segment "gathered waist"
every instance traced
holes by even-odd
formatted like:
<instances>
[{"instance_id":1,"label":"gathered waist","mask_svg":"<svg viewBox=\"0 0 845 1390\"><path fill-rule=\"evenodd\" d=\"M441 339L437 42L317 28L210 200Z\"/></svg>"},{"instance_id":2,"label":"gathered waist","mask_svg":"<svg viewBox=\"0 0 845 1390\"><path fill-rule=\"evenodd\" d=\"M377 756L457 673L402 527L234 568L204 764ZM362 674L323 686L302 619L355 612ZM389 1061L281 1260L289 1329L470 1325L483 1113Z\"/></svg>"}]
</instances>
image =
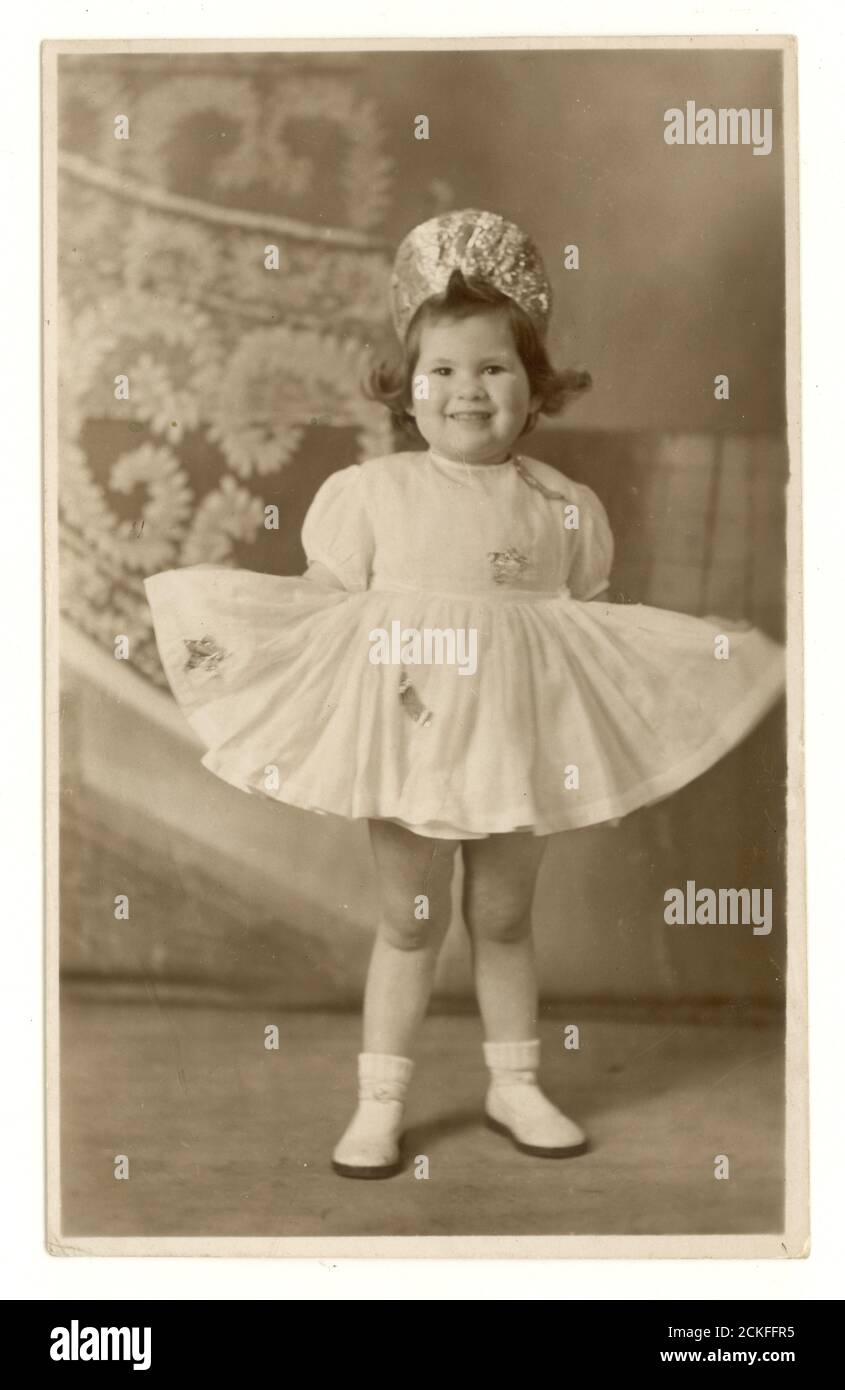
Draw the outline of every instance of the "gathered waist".
<instances>
[{"instance_id":1,"label":"gathered waist","mask_svg":"<svg viewBox=\"0 0 845 1390\"><path fill-rule=\"evenodd\" d=\"M417 585L411 585L383 579L374 581L369 587L368 592L393 593L413 595L424 597L455 599L483 603L518 602L529 603L542 600L572 599L568 586L548 590L507 588L488 588L472 590L443 589Z\"/></svg>"}]
</instances>

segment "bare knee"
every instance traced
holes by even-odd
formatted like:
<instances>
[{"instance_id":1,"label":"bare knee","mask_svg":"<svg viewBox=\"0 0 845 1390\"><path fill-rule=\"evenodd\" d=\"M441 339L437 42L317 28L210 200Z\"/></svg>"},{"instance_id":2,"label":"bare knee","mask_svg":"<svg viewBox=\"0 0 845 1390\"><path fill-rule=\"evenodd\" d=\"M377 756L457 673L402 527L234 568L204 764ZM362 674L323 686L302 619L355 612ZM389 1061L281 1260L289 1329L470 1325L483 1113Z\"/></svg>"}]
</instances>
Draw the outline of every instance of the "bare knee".
<instances>
[{"instance_id":1,"label":"bare knee","mask_svg":"<svg viewBox=\"0 0 845 1390\"><path fill-rule=\"evenodd\" d=\"M512 943L522 940L531 935L531 922L530 907L523 901L512 903L493 900L470 892L464 895L463 911L464 921L472 938L503 943Z\"/></svg>"},{"instance_id":2,"label":"bare knee","mask_svg":"<svg viewBox=\"0 0 845 1390\"><path fill-rule=\"evenodd\" d=\"M451 913L451 884L457 841L426 839L392 823L372 821L371 832L379 876L380 920L380 937L398 950L413 952L439 947L448 929Z\"/></svg>"},{"instance_id":3,"label":"bare knee","mask_svg":"<svg viewBox=\"0 0 845 1390\"><path fill-rule=\"evenodd\" d=\"M382 883L380 894L380 932L383 938L398 950L415 951L439 948L448 930L452 913L451 884L451 859L437 866L437 872L415 876L415 881Z\"/></svg>"},{"instance_id":4,"label":"bare knee","mask_svg":"<svg viewBox=\"0 0 845 1390\"><path fill-rule=\"evenodd\" d=\"M548 838L515 833L464 843L464 858L463 917L471 936L475 939L509 943L520 941L531 935L531 907L537 875Z\"/></svg>"},{"instance_id":5,"label":"bare knee","mask_svg":"<svg viewBox=\"0 0 845 1390\"><path fill-rule=\"evenodd\" d=\"M397 951L430 951L440 948L446 933L432 922L409 922L405 919L383 916L377 930L381 938Z\"/></svg>"}]
</instances>

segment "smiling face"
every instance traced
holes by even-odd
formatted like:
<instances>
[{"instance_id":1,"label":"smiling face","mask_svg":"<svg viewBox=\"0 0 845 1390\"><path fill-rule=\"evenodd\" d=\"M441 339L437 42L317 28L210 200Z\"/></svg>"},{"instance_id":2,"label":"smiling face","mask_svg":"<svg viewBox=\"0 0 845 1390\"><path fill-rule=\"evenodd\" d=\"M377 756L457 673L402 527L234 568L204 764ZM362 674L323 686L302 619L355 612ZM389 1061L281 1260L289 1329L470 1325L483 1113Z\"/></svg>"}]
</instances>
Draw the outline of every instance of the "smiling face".
<instances>
[{"instance_id":1,"label":"smiling face","mask_svg":"<svg viewBox=\"0 0 845 1390\"><path fill-rule=\"evenodd\" d=\"M508 458L512 443L520 436L529 413L539 408L540 397L532 394L528 377L517 351L507 314L494 310L457 320L442 320L422 327L419 353L413 376L414 390L418 395L420 378L427 378L428 399L412 399L409 409L427 443L438 452L456 462L499 464Z\"/></svg>"}]
</instances>

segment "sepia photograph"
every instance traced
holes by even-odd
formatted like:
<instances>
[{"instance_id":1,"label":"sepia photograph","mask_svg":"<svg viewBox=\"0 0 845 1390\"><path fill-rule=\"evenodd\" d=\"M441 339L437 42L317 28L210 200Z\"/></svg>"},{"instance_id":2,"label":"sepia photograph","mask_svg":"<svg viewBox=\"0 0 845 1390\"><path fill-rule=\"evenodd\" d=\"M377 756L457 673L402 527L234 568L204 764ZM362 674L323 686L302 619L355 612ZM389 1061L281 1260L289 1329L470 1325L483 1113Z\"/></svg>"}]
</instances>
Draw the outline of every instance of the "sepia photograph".
<instances>
[{"instance_id":1,"label":"sepia photograph","mask_svg":"<svg viewBox=\"0 0 845 1390\"><path fill-rule=\"evenodd\" d=\"M42 58L46 760L47 1248L55 1255L802 1258L808 1236L796 51L793 38L749 38L44 40Z\"/></svg>"}]
</instances>

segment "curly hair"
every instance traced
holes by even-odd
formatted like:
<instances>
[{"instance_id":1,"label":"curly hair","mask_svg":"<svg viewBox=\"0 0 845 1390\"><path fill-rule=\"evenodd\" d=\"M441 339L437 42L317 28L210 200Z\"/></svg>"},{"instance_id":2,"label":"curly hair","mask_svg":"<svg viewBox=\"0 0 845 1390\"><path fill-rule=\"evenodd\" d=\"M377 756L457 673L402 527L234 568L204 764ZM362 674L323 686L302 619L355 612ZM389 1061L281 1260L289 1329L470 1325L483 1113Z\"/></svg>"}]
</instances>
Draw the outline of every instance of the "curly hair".
<instances>
[{"instance_id":1,"label":"curly hair","mask_svg":"<svg viewBox=\"0 0 845 1390\"><path fill-rule=\"evenodd\" d=\"M530 433L536 426L539 414L559 414L571 400L592 386L592 378L588 372L574 369L556 370L549 360L542 337L530 318L516 302L482 278L464 276L460 269L454 269L444 291L425 300L410 321L403 346L374 348L362 376L361 388L366 398L383 404L390 412L397 428L418 441L423 440L410 409L414 374L419 355L422 330L427 325L447 319L463 319L481 313L505 312L508 317L517 353L525 369L532 394L541 397L540 407L528 414L520 436Z\"/></svg>"}]
</instances>

